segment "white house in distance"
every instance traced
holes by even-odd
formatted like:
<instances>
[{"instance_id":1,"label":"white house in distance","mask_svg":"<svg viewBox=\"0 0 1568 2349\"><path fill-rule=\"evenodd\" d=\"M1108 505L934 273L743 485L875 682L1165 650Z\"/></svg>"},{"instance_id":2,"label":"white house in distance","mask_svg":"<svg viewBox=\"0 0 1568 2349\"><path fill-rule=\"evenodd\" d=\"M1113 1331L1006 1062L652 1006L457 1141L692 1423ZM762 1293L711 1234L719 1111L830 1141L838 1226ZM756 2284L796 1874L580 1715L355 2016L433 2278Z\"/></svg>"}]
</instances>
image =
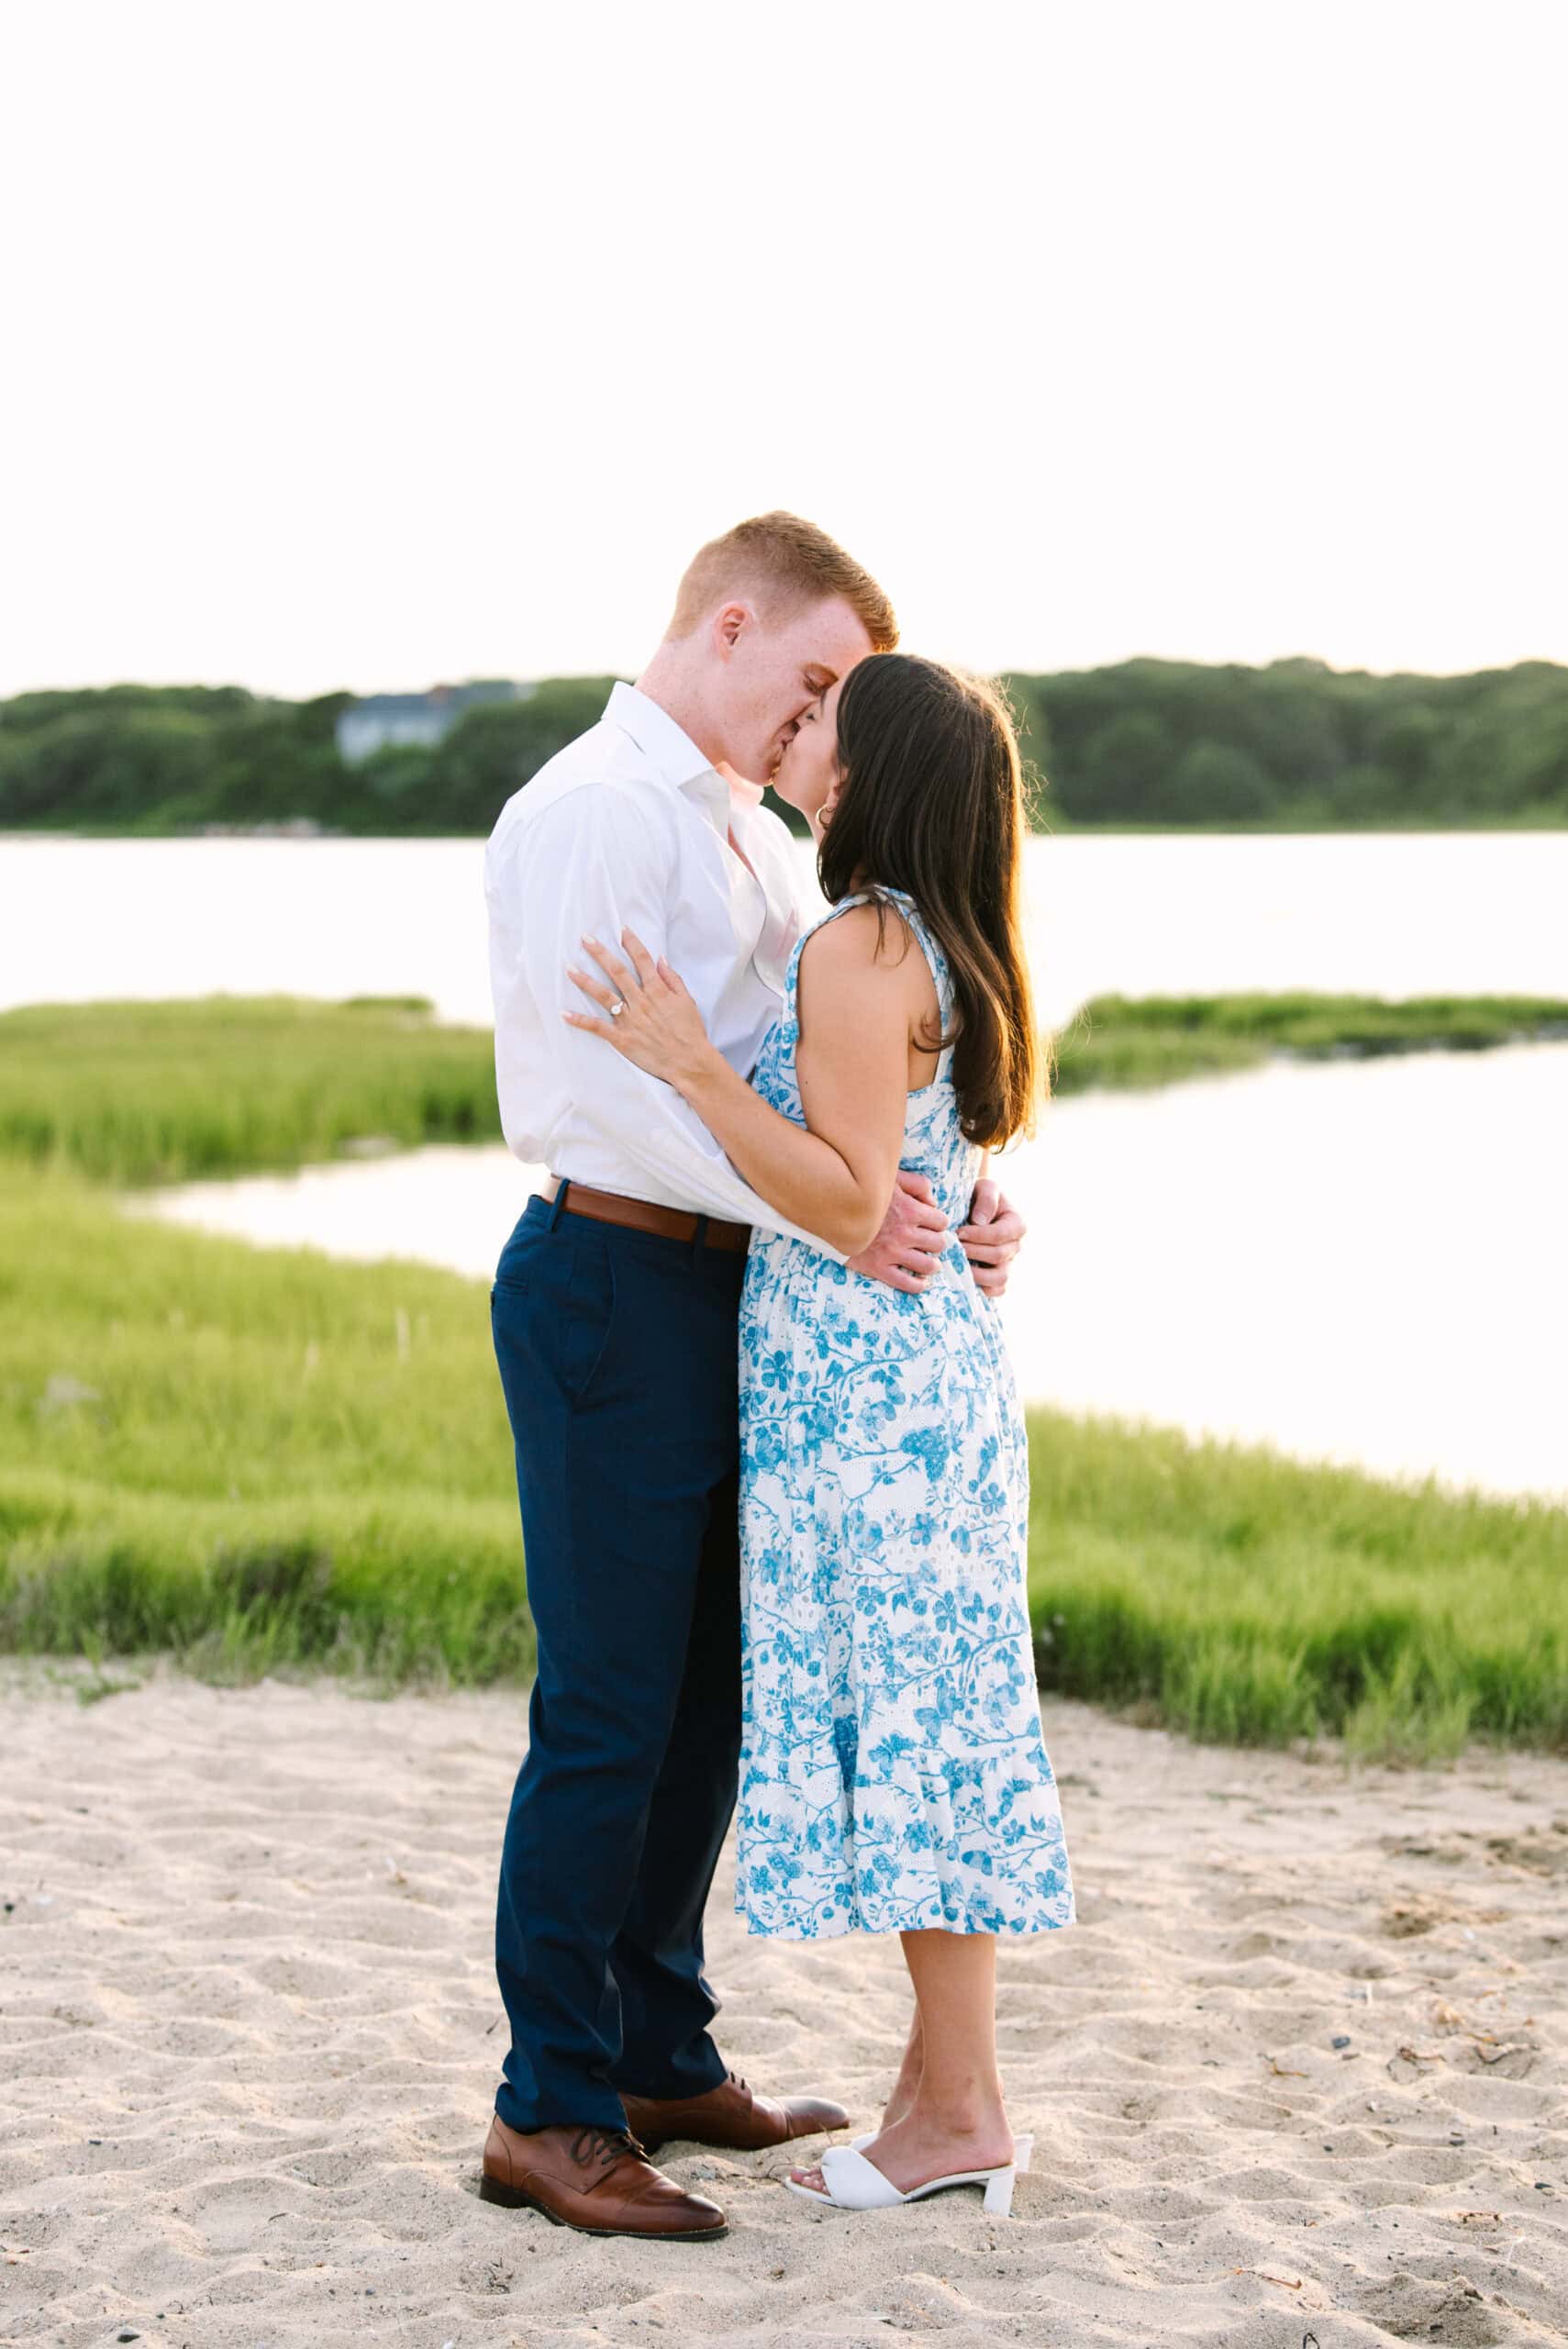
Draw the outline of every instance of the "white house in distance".
<instances>
[{"instance_id":1,"label":"white house in distance","mask_svg":"<svg viewBox=\"0 0 1568 2349\"><path fill-rule=\"evenodd\" d=\"M438 685L425 693L376 695L359 698L337 718L336 744L345 763L356 764L387 743L438 743L468 707L480 703L527 699L535 691L534 684L505 680L478 680L454 685Z\"/></svg>"}]
</instances>

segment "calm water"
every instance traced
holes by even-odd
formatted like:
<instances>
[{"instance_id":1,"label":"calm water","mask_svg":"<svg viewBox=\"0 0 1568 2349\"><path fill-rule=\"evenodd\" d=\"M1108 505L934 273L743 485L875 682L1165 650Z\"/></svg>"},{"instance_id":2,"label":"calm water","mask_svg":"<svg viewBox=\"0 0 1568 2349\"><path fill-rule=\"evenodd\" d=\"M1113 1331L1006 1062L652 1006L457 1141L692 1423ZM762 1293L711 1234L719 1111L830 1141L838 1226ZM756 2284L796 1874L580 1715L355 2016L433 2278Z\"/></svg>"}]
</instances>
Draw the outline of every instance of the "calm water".
<instances>
[{"instance_id":1,"label":"calm water","mask_svg":"<svg viewBox=\"0 0 1568 2349\"><path fill-rule=\"evenodd\" d=\"M1568 1249L1562 1244L1562 1137L1568 1134L1568 1044L1383 1062L1283 1066L1146 1094L1076 1097L1051 1107L1038 1141L1003 1162L1004 1183L1034 1225L1004 1307L1010 1349L1027 1397L1276 1444L1293 1453L1501 1490L1568 1494ZM359 1258L411 1257L486 1278L536 1177L501 1149L437 1148L290 1176L195 1185L152 1197L148 1208L209 1229Z\"/></svg>"},{"instance_id":2,"label":"calm water","mask_svg":"<svg viewBox=\"0 0 1568 2349\"><path fill-rule=\"evenodd\" d=\"M1005 1179L1035 1227L1006 1308L1009 1342L1026 1393L1074 1408L1112 1410L1407 1475L1568 1497L1568 1259L1563 1208L1568 1137L1568 1045L1376 1063L1286 1066L1138 1096L1093 1096L1051 1105L1039 1141L1004 1163ZM1568 993L1568 835L1038 841L1029 852L1033 951L1046 1016L1056 1020L1089 994L1301 988L1382 993ZM487 1020L480 842L61 842L0 839L0 1002L257 991L428 994L446 1017ZM484 1278L533 1179L504 1152L439 1149L284 1177L195 1186L148 1203L155 1210L268 1242L317 1244L345 1255L417 1257Z\"/></svg>"},{"instance_id":3,"label":"calm water","mask_svg":"<svg viewBox=\"0 0 1568 2349\"><path fill-rule=\"evenodd\" d=\"M1302 988L1400 996L1432 992L1568 994L1568 832L1548 834L1062 839L1031 842L1029 868L1031 955L1045 1016L1058 1021L1091 994ZM363 993L422 993L449 1019L489 1022L480 841L87 841L0 835L0 1008L28 1001L286 990L331 998Z\"/></svg>"}]
</instances>

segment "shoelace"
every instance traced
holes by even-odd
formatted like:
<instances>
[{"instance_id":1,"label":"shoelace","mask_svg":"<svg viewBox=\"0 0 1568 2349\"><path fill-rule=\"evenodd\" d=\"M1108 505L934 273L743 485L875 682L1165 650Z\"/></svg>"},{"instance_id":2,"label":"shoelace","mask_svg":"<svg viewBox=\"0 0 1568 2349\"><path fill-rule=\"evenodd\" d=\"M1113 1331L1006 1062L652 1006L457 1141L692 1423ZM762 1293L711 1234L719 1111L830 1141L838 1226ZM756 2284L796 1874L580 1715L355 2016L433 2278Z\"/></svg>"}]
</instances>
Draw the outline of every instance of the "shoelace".
<instances>
[{"instance_id":1,"label":"shoelace","mask_svg":"<svg viewBox=\"0 0 1568 2349\"><path fill-rule=\"evenodd\" d=\"M628 2155L646 2159L645 2149L633 2133L596 2124L584 2124L573 2139L570 2149L571 2157L575 2162L585 2165L596 2159L605 2171Z\"/></svg>"}]
</instances>

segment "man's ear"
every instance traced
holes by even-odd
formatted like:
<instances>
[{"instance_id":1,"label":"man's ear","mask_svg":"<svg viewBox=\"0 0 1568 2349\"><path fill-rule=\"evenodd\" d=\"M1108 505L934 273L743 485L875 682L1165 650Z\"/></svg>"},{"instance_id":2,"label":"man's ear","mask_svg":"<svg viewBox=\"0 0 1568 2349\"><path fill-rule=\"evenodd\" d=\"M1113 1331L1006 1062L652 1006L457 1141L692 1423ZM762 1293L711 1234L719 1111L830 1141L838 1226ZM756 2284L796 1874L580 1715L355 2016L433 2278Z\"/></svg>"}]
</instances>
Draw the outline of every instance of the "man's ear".
<instances>
[{"instance_id":1,"label":"man's ear","mask_svg":"<svg viewBox=\"0 0 1568 2349\"><path fill-rule=\"evenodd\" d=\"M756 626L756 613L749 604L732 601L721 607L715 615L712 626L714 646L721 658L728 659L734 651L740 640L748 629Z\"/></svg>"}]
</instances>

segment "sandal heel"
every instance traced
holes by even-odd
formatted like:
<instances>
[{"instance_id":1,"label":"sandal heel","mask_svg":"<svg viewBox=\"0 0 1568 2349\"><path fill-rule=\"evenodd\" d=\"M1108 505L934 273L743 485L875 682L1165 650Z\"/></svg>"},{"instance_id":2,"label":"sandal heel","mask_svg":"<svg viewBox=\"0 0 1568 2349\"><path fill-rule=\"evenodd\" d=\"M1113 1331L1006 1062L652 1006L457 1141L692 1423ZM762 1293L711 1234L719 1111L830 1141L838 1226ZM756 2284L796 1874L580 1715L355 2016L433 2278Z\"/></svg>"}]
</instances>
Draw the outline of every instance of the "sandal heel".
<instances>
[{"instance_id":1,"label":"sandal heel","mask_svg":"<svg viewBox=\"0 0 1568 2349\"><path fill-rule=\"evenodd\" d=\"M1006 2216L1010 2214L1016 2174L1016 2167L1009 2165L992 2174L984 2186L984 2209L989 2215Z\"/></svg>"}]
</instances>

